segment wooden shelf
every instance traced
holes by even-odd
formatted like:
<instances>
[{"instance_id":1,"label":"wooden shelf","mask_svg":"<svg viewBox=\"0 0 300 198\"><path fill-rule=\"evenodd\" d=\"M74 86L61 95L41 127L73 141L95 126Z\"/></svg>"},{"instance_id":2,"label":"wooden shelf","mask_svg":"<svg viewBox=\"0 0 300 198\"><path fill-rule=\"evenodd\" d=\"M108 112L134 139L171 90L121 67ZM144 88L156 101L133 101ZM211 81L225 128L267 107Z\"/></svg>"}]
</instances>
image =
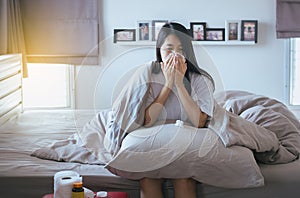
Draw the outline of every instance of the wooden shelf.
<instances>
[{"instance_id":1,"label":"wooden shelf","mask_svg":"<svg viewBox=\"0 0 300 198\"><path fill-rule=\"evenodd\" d=\"M253 45L257 44L253 41L192 41L193 45L202 45L206 46L211 45L219 45L226 46L239 45L243 46L244 45Z\"/></svg>"},{"instance_id":2,"label":"wooden shelf","mask_svg":"<svg viewBox=\"0 0 300 198\"><path fill-rule=\"evenodd\" d=\"M253 41L192 41L193 45L198 46L196 45L209 46L238 46L253 45L257 44ZM124 41L123 42L119 42L115 43L118 45L131 46L155 46L155 41Z\"/></svg>"}]
</instances>

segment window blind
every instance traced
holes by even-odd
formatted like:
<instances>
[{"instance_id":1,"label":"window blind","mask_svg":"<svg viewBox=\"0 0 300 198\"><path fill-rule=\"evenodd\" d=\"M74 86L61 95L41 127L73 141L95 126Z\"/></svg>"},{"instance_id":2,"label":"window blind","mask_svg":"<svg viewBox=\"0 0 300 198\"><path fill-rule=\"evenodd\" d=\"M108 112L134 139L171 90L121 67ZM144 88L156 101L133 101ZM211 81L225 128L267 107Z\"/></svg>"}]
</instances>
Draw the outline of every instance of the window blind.
<instances>
[{"instance_id":1,"label":"window blind","mask_svg":"<svg viewBox=\"0 0 300 198\"><path fill-rule=\"evenodd\" d=\"M82 64L83 62L86 64L97 64L99 52L98 43L99 36L98 23L98 7L97 0L21 0L21 10L25 43L28 62L49 63Z\"/></svg>"},{"instance_id":2,"label":"window blind","mask_svg":"<svg viewBox=\"0 0 300 198\"><path fill-rule=\"evenodd\" d=\"M277 0L276 11L276 24L277 38L287 38L300 37L300 0Z\"/></svg>"},{"instance_id":3,"label":"window blind","mask_svg":"<svg viewBox=\"0 0 300 198\"><path fill-rule=\"evenodd\" d=\"M1 0L0 1L0 54L6 54L7 52L7 1Z\"/></svg>"}]
</instances>

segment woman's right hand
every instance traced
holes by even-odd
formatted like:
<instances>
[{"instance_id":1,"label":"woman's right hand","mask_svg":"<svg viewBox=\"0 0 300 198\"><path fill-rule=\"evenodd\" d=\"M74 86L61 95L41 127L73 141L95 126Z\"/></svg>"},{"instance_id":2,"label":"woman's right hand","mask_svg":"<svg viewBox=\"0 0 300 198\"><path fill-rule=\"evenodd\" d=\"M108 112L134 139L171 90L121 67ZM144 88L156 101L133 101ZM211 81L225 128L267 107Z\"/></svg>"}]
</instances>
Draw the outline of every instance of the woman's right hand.
<instances>
[{"instance_id":1,"label":"woman's right hand","mask_svg":"<svg viewBox=\"0 0 300 198\"><path fill-rule=\"evenodd\" d=\"M174 56L170 56L165 62L161 62L161 69L165 78L165 86L166 86L171 89L173 89L172 88L174 84L175 76L175 72L176 58Z\"/></svg>"}]
</instances>

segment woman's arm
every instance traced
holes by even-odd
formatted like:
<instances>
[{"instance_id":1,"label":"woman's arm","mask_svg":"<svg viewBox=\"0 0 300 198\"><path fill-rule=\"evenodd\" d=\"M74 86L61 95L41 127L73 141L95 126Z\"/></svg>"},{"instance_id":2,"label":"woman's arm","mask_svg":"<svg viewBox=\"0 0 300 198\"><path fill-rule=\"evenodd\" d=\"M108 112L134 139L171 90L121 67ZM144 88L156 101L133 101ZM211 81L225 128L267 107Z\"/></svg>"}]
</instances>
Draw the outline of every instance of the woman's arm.
<instances>
[{"instance_id":1,"label":"woman's arm","mask_svg":"<svg viewBox=\"0 0 300 198\"><path fill-rule=\"evenodd\" d=\"M202 112L201 110L193 100L187 91L183 83L181 84L183 85L177 85L176 87L178 92L178 96L189 118L189 119L193 125L194 126L198 128L200 128L204 127L208 117L206 113Z\"/></svg>"},{"instance_id":2,"label":"woman's arm","mask_svg":"<svg viewBox=\"0 0 300 198\"><path fill-rule=\"evenodd\" d=\"M145 116L144 125L145 127L149 127L153 125L156 121L167 99L171 90L168 86L165 85L162 89L158 96L151 105L148 106L145 111Z\"/></svg>"},{"instance_id":3,"label":"woman's arm","mask_svg":"<svg viewBox=\"0 0 300 198\"><path fill-rule=\"evenodd\" d=\"M165 78L165 83L159 94L155 100L146 108L145 113L144 125L145 127L149 127L153 125L156 121L168 97L174 84L174 77L175 79L174 71L175 71L174 67L175 61L174 63L175 58L170 58L165 62L167 63L161 63L161 69Z\"/></svg>"},{"instance_id":4,"label":"woman's arm","mask_svg":"<svg viewBox=\"0 0 300 198\"><path fill-rule=\"evenodd\" d=\"M178 94L178 96L191 122L195 127L200 128L204 127L208 117L206 113L202 112L195 102L189 94L184 85L183 81L184 75L187 69L187 65L182 59L178 59L178 64L176 64L175 78L174 81Z\"/></svg>"}]
</instances>

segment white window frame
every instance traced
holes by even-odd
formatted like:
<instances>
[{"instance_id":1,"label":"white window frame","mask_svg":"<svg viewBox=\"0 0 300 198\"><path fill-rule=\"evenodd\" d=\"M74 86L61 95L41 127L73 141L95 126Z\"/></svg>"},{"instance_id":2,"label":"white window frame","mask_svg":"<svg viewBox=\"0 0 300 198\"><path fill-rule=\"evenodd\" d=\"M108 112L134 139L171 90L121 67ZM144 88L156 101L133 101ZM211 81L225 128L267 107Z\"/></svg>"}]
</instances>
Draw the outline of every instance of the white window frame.
<instances>
[{"instance_id":1,"label":"white window frame","mask_svg":"<svg viewBox=\"0 0 300 198\"><path fill-rule=\"evenodd\" d=\"M285 43L285 64L286 62L285 76L286 80L284 81L286 82L285 87L285 100L288 107L297 117L300 121L300 105L292 105L291 103L290 94L291 88L290 90L291 82L291 74L290 76L291 68L292 61L291 60L292 58L291 53L292 39L287 39L287 40Z\"/></svg>"},{"instance_id":2,"label":"white window frame","mask_svg":"<svg viewBox=\"0 0 300 198\"><path fill-rule=\"evenodd\" d=\"M68 93L69 103L68 107L65 107L71 109L75 109L75 65L68 65L69 69L69 76L68 74L69 80L68 78L69 84L69 88Z\"/></svg>"},{"instance_id":3,"label":"white window frame","mask_svg":"<svg viewBox=\"0 0 300 198\"><path fill-rule=\"evenodd\" d=\"M67 102L67 106L65 107L24 107L23 105L23 110L50 110L67 109L75 109L75 65L67 64L66 64L68 68L68 73L69 71L68 77L69 89L67 94L68 94L67 96L69 100Z\"/></svg>"}]
</instances>

